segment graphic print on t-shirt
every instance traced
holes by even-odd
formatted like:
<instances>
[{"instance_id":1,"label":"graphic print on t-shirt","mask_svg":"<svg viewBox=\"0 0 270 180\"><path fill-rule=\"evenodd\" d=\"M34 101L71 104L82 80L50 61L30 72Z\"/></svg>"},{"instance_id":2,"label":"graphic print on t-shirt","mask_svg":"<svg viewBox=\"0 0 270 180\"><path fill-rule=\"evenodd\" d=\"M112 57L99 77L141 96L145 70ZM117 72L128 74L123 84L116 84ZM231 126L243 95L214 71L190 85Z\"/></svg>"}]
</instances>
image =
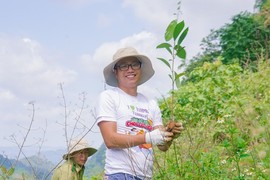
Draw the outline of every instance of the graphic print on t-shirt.
<instances>
[{"instance_id":1,"label":"graphic print on t-shirt","mask_svg":"<svg viewBox=\"0 0 270 180\"><path fill-rule=\"evenodd\" d=\"M132 112L133 116L130 120L126 121L126 126L128 127L132 127L129 133L131 135L145 134L145 131L152 131L153 127L152 128L153 122L150 116L148 109L134 106L135 105L128 105L128 110L129 108ZM148 149L152 147L151 144L143 144L138 147Z\"/></svg>"}]
</instances>

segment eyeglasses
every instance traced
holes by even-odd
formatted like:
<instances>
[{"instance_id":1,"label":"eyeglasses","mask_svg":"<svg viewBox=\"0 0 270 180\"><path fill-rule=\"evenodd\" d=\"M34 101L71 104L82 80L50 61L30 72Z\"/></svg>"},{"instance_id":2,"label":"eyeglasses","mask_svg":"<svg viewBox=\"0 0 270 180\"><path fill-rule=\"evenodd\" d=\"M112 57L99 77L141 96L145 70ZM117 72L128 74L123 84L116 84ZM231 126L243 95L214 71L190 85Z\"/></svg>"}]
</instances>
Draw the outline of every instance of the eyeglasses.
<instances>
[{"instance_id":1,"label":"eyeglasses","mask_svg":"<svg viewBox=\"0 0 270 180\"><path fill-rule=\"evenodd\" d=\"M80 151L74 154L73 156L76 157L84 157L82 156L88 157L88 151L84 150L82 151Z\"/></svg>"},{"instance_id":2,"label":"eyeglasses","mask_svg":"<svg viewBox=\"0 0 270 180\"><path fill-rule=\"evenodd\" d=\"M135 62L134 62L130 64L123 64L117 65L113 68L116 69L117 69L117 68L121 70L122 71L127 71L129 68L130 66L133 70L137 70L141 68L141 62L139 61Z\"/></svg>"}]
</instances>

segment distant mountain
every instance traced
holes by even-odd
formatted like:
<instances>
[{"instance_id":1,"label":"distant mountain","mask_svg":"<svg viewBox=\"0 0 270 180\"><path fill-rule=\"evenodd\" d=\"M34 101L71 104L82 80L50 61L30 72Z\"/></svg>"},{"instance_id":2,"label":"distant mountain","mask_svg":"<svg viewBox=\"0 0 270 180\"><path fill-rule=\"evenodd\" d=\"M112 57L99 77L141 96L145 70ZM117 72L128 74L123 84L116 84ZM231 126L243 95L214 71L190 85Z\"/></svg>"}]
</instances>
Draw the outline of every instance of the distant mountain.
<instances>
[{"instance_id":1,"label":"distant mountain","mask_svg":"<svg viewBox=\"0 0 270 180\"><path fill-rule=\"evenodd\" d=\"M0 156L0 165L6 167L4 168L9 169L16 164L14 174L11 176L15 179L19 178L21 179L23 177L30 180L31 179L35 180L38 179L45 179L46 175L50 180L50 174L49 176L50 171L54 166L54 164L47 160L45 157L35 156L28 157L20 160L16 163L16 160L14 159L10 159L1 155Z\"/></svg>"},{"instance_id":2,"label":"distant mountain","mask_svg":"<svg viewBox=\"0 0 270 180\"><path fill-rule=\"evenodd\" d=\"M43 154L46 158L47 159L53 163L54 164L58 164L61 160L62 162L62 157L66 152L66 150L64 149L56 149L58 150L54 150L42 151L41 154Z\"/></svg>"},{"instance_id":3,"label":"distant mountain","mask_svg":"<svg viewBox=\"0 0 270 180\"><path fill-rule=\"evenodd\" d=\"M46 179L46 176L47 177L50 177L50 174L51 170L56 166L51 162L44 156L40 155L41 156L33 156L22 159L19 161L27 167L30 167L31 169L31 173L38 179Z\"/></svg>"},{"instance_id":4,"label":"distant mountain","mask_svg":"<svg viewBox=\"0 0 270 180\"><path fill-rule=\"evenodd\" d=\"M85 175L91 178L93 176L99 175L103 173L104 172L105 158L105 154L106 148L105 144L102 144L98 150L94 155L89 158L86 164L85 173Z\"/></svg>"}]
</instances>

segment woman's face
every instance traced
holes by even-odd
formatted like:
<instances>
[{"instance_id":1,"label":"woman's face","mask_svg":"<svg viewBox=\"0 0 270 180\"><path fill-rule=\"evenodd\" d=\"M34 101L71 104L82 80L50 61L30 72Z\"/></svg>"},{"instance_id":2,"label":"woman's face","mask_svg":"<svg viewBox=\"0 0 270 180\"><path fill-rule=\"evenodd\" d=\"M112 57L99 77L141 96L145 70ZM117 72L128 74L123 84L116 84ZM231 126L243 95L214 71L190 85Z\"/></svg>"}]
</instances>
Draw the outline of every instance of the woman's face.
<instances>
[{"instance_id":1,"label":"woman's face","mask_svg":"<svg viewBox=\"0 0 270 180\"><path fill-rule=\"evenodd\" d=\"M123 59L116 63L115 70L116 77L118 81L118 86L124 88L128 88L137 87L140 79L141 77L141 62L135 57L130 57Z\"/></svg>"},{"instance_id":2,"label":"woman's face","mask_svg":"<svg viewBox=\"0 0 270 180\"><path fill-rule=\"evenodd\" d=\"M72 156L76 164L81 165L79 166L83 166L86 162L88 158L88 152L87 150L84 150L80 151L76 153Z\"/></svg>"}]
</instances>

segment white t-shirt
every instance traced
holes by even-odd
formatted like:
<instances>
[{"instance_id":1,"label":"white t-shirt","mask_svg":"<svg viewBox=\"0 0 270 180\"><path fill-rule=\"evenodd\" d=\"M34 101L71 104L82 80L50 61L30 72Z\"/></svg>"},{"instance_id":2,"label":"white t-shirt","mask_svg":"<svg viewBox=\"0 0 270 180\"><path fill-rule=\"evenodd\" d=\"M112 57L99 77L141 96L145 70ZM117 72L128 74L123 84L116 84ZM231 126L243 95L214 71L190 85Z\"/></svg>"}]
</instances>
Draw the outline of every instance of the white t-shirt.
<instances>
[{"instance_id":1,"label":"white t-shirt","mask_svg":"<svg viewBox=\"0 0 270 180\"><path fill-rule=\"evenodd\" d=\"M102 121L112 121L117 122L117 132L121 134L134 135L152 131L154 126L162 125L161 113L156 101L152 100L148 100L145 96L139 93L136 97L127 94L119 88L115 88L106 90L101 93L98 99L97 105L95 107L95 115L98 123ZM129 148L121 149L106 149L105 172L107 174L122 173L126 173L134 175L142 178L147 179L152 177L153 161L153 151L151 145L142 145Z\"/></svg>"}]
</instances>

